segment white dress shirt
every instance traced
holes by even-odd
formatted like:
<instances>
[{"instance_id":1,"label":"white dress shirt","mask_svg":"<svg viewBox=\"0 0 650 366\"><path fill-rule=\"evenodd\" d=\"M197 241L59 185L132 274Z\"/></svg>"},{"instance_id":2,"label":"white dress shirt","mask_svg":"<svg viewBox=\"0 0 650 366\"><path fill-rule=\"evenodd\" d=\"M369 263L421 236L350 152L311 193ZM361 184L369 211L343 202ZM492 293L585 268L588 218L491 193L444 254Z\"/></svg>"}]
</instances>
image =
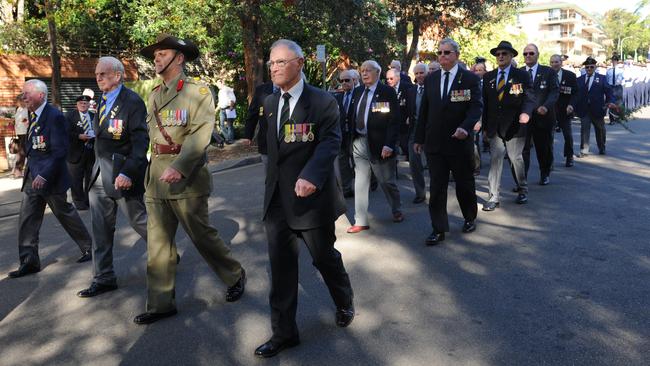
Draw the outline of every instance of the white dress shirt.
<instances>
[{"instance_id":1,"label":"white dress shirt","mask_svg":"<svg viewBox=\"0 0 650 366\"><path fill-rule=\"evenodd\" d=\"M447 92L449 93L453 81L458 71L458 63L456 63L449 71L449 76L447 88ZM442 69L440 69L441 73L440 84L440 95L442 96L444 89L445 74L446 70Z\"/></svg>"},{"instance_id":2,"label":"white dress shirt","mask_svg":"<svg viewBox=\"0 0 650 366\"><path fill-rule=\"evenodd\" d=\"M282 108L284 105L284 98L281 96L288 92L291 96L289 100L289 115L291 116L296 105L304 89L304 82L302 78L295 85L288 90L281 89L281 94L279 100L277 117L276 118L276 131L279 136L279 132L281 125L281 120L280 122Z\"/></svg>"}]
</instances>

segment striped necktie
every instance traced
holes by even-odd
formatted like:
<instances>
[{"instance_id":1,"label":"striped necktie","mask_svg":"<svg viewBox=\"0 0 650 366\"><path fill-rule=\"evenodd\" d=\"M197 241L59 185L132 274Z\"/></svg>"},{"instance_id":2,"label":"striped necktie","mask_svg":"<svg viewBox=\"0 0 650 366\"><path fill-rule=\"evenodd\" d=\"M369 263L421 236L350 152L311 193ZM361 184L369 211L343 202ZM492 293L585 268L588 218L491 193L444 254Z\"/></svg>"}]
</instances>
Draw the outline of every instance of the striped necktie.
<instances>
[{"instance_id":1,"label":"striped necktie","mask_svg":"<svg viewBox=\"0 0 650 366\"><path fill-rule=\"evenodd\" d=\"M498 100L501 101L503 99L505 91L505 81L506 83L505 76L505 71L502 71L498 74L500 74L500 78L497 86Z\"/></svg>"},{"instance_id":2,"label":"striped necktie","mask_svg":"<svg viewBox=\"0 0 650 366\"><path fill-rule=\"evenodd\" d=\"M83 113L85 114L82 114L82 126L84 130L84 133L87 133L90 127L88 119L87 114Z\"/></svg>"},{"instance_id":3,"label":"striped necktie","mask_svg":"<svg viewBox=\"0 0 650 366\"><path fill-rule=\"evenodd\" d=\"M106 118L106 104L107 98L105 94L102 97L102 104L99 111L100 117L99 126L101 127Z\"/></svg>"},{"instance_id":4,"label":"striped necktie","mask_svg":"<svg viewBox=\"0 0 650 366\"><path fill-rule=\"evenodd\" d=\"M35 128L37 120L37 116L35 112L30 112L29 115L30 121L30 125L28 133L28 135L30 138Z\"/></svg>"}]
</instances>

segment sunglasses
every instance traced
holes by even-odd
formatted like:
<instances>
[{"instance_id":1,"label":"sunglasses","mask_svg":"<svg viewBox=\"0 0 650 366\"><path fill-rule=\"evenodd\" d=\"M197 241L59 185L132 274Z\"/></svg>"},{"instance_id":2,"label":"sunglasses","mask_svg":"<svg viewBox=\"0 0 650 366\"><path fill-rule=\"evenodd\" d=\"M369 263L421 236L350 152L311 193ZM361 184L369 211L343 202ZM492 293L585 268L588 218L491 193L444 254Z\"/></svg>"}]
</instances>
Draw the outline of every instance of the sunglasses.
<instances>
[{"instance_id":1,"label":"sunglasses","mask_svg":"<svg viewBox=\"0 0 650 366\"><path fill-rule=\"evenodd\" d=\"M450 55L453 51L446 50L442 51L440 50L436 52L439 56L444 54L445 55Z\"/></svg>"},{"instance_id":2,"label":"sunglasses","mask_svg":"<svg viewBox=\"0 0 650 366\"><path fill-rule=\"evenodd\" d=\"M495 52L495 56L497 57L506 56L510 55L510 52L504 51L502 52Z\"/></svg>"},{"instance_id":3,"label":"sunglasses","mask_svg":"<svg viewBox=\"0 0 650 366\"><path fill-rule=\"evenodd\" d=\"M535 52L524 52L523 55L526 56L534 56L535 54Z\"/></svg>"},{"instance_id":4,"label":"sunglasses","mask_svg":"<svg viewBox=\"0 0 650 366\"><path fill-rule=\"evenodd\" d=\"M351 81L351 79L339 79L339 82L346 82L346 83Z\"/></svg>"},{"instance_id":5,"label":"sunglasses","mask_svg":"<svg viewBox=\"0 0 650 366\"><path fill-rule=\"evenodd\" d=\"M584 67L587 69L593 69L596 67L593 65L589 65Z\"/></svg>"}]
</instances>

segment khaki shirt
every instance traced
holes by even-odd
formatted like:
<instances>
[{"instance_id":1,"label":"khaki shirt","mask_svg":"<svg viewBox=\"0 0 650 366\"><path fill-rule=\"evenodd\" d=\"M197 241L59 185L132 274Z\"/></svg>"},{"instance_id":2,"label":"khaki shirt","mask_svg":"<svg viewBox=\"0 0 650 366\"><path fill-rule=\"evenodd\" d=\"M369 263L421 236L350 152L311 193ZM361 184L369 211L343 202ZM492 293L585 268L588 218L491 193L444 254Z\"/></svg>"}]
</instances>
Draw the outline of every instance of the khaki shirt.
<instances>
[{"instance_id":1,"label":"khaki shirt","mask_svg":"<svg viewBox=\"0 0 650 366\"><path fill-rule=\"evenodd\" d=\"M211 176L207 168L207 160L206 149L210 142L215 122L215 107L213 97L208 86L192 79L181 73L178 77L170 82L168 86L163 83L154 89L149 98L147 108L148 112L147 121L151 144L157 144L168 145L156 122L154 111L157 108L163 127L174 143L183 145L179 154L155 154L152 149L151 159L145 180L146 193L144 197L162 199L174 199L205 196L209 195L212 189ZM166 168L171 166L184 176L178 183L170 184L160 181L160 177Z\"/></svg>"}]
</instances>

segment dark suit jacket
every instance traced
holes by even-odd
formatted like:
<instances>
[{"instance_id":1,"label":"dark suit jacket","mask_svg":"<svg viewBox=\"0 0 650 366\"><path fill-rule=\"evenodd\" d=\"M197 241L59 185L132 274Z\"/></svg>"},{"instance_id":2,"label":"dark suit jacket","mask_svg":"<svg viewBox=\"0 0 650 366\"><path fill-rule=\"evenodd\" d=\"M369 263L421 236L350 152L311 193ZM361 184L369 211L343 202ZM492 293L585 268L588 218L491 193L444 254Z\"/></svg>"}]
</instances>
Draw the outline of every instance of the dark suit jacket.
<instances>
[{"instance_id":1,"label":"dark suit jacket","mask_svg":"<svg viewBox=\"0 0 650 366\"><path fill-rule=\"evenodd\" d=\"M424 144L426 154L465 155L472 155L474 150L472 134L473 127L481 117L482 111L482 100L479 77L471 72L459 67L456 75L452 82L446 98L442 101L440 87L442 71L438 70L426 77L424 84L425 88L422 99L415 137L415 143ZM468 132L468 138L461 140L451 137L459 126ZM464 100L468 95L470 100Z\"/></svg>"},{"instance_id":2,"label":"dark suit jacket","mask_svg":"<svg viewBox=\"0 0 650 366\"><path fill-rule=\"evenodd\" d=\"M146 121L147 112L143 100L134 92L122 85L122 89L118 95L102 126L98 125L101 116L97 113L93 121L93 127L96 136L95 143L95 162L89 187L94 183L98 176L102 174L102 182L107 195L114 198L121 197L142 196L144 192L144 176L148 163L146 155L149 143L148 131ZM114 187L115 177L121 173L132 179L132 189L117 192ZM122 120L123 130L119 138L115 139L113 134L108 131L111 119ZM115 153L126 158L119 172L113 170L114 165L113 158Z\"/></svg>"},{"instance_id":3,"label":"dark suit jacket","mask_svg":"<svg viewBox=\"0 0 650 366\"><path fill-rule=\"evenodd\" d=\"M532 84L528 73L517 68L511 67L505 87L504 98L500 101L498 100L497 85L497 78L499 70L501 69L497 68L485 74L483 78L483 110L482 127L488 137L493 138L497 134L506 140L508 140L515 136L522 137L526 135L526 128L521 128L519 121L519 114L526 113L532 117L532 113L536 103L532 89Z\"/></svg>"},{"instance_id":4,"label":"dark suit jacket","mask_svg":"<svg viewBox=\"0 0 650 366\"><path fill-rule=\"evenodd\" d=\"M340 124L342 135L342 140L341 149L349 149L352 139L349 121L352 115L351 113L353 104L353 94L354 90L350 90L350 99L347 113L345 110L344 101L345 92L338 92L333 94L333 95L337 102L339 108L340 118Z\"/></svg>"},{"instance_id":5,"label":"dark suit jacket","mask_svg":"<svg viewBox=\"0 0 650 366\"><path fill-rule=\"evenodd\" d=\"M397 93L396 92L399 105L400 115L400 133L403 134L407 133L409 129L409 125L407 124L408 118L407 93L408 94L410 90L414 88L413 83L407 83L401 80Z\"/></svg>"},{"instance_id":6,"label":"dark suit jacket","mask_svg":"<svg viewBox=\"0 0 650 366\"><path fill-rule=\"evenodd\" d=\"M413 84L413 82L407 72L401 71L400 74L400 82L412 86Z\"/></svg>"},{"instance_id":7,"label":"dark suit jacket","mask_svg":"<svg viewBox=\"0 0 650 366\"><path fill-rule=\"evenodd\" d=\"M393 157L397 152L397 145L399 140L400 118L400 112L399 103L394 89L378 81L372 101L370 101L367 121L368 139L371 160L381 160L381 151L385 145L393 150ZM354 89L353 97L354 103L351 107L350 128L354 136L359 135L356 131L356 116L357 106L366 87L362 85ZM389 104L389 112L383 112L379 110L373 111L373 104L385 102Z\"/></svg>"},{"instance_id":8,"label":"dark suit jacket","mask_svg":"<svg viewBox=\"0 0 650 366\"><path fill-rule=\"evenodd\" d=\"M250 140L254 139L256 126L259 122L259 129L257 137L258 150L260 154L267 154L266 135L267 127L267 123L263 109L263 103L267 96L273 94L273 86L272 82L267 82L256 87L253 96L249 105L245 125L245 137Z\"/></svg>"},{"instance_id":9,"label":"dark suit jacket","mask_svg":"<svg viewBox=\"0 0 650 366\"><path fill-rule=\"evenodd\" d=\"M334 172L334 161L339 152L341 141L341 134L339 122L340 115L336 100L328 93L305 83L304 89L290 117L297 125L312 124L311 129L315 137L312 142L299 141L287 143L282 139L278 139L277 126L278 107L280 95L279 91L264 100L264 113L269 125L267 132L268 160L263 217L265 221L273 196L277 194L284 210L288 225L294 230L308 230L330 224L345 212L346 208L341 188L338 184ZM298 178L306 179L317 187L316 193L304 198L297 197L294 190Z\"/></svg>"},{"instance_id":10,"label":"dark suit jacket","mask_svg":"<svg viewBox=\"0 0 650 366\"><path fill-rule=\"evenodd\" d=\"M588 114L594 117L604 117L607 109L606 103L613 103L613 98L611 86L606 81L606 76L594 72L593 76L594 78L591 89L587 90L586 79L586 74L581 76L577 80L577 87L578 91L573 97L571 103L575 110L577 116L582 118Z\"/></svg>"},{"instance_id":11,"label":"dark suit jacket","mask_svg":"<svg viewBox=\"0 0 650 366\"><path fill-rule=\"evenodd\" d=\"M417 123L416 116L416 112L417 84L416 84L406 92L406 110L408 122L408 130L410 135L412 130L416 127Z\"/></svg>"},{"instance_id":12,"label":"dark suit jacket","mask_svg":"<svg viewBox=\"0 0 650 366\"><path fill-rule=\"evenodd\" d=\"M559 88L559 95L558 99L556 103L556 116L558 121L564 121L568 116L566 110L567 107L571 102L572 97L577 93L577 80L576 76L574 72L563 69L560 83Z\"/></svg>"},{"instance_id":13,"label":"dark suit jacket","mask_svg":"<svg viewBox=\"0 0 650 366\"><path fill-rule=\"evenodd\" d=\"M24 148L27 159L27 163L22 188L23 190L29 176L32 180L39 175L44 178L47 182L41 193L48 194L61 194L66 192L70 186L70 181L66 161L66 157L69 143L66 124L66 120L62 112L47 103L37 121L31 121L29 131L31 131L33 125L33 132L29 134ZM42 139L44 146L33 149L34 142L39 137Z\"/></svg>"},{"instance_id":14,"label":"dark suit jacket","mask_svg":"<svg viewBox=\"0 0 650 366\"><path fill-rule=\"evenodd\" d=\"M555 107L559 94L559 85L556 72L548 66L538 65L537 70L533 84L533 92L536 101L531 120L528 124L539 128L552 129L555 124ZM546 115L541 115L537 113L537 108L544 105L548 111ZM521 68L526 73L526 65Z\"/></svg>"},{"instance_id":15,"label":"dark suit jacket","mask_svg":"<svg viewBox=\"0 0 650 366\"><path fill-rule=\"evenodd\" d=\"M67 157L67 161L74 164L79 162L85 149L85 141L80 140L78 136L85 133L79 112L76 110L69 111L66 115L66 119L68 124L69 146ZM89 124L92 126L92 122L94 118L94 114L88 111L90 118ZM94 144L94 138L88 141Z\"/></svg>"}]
</instances>

